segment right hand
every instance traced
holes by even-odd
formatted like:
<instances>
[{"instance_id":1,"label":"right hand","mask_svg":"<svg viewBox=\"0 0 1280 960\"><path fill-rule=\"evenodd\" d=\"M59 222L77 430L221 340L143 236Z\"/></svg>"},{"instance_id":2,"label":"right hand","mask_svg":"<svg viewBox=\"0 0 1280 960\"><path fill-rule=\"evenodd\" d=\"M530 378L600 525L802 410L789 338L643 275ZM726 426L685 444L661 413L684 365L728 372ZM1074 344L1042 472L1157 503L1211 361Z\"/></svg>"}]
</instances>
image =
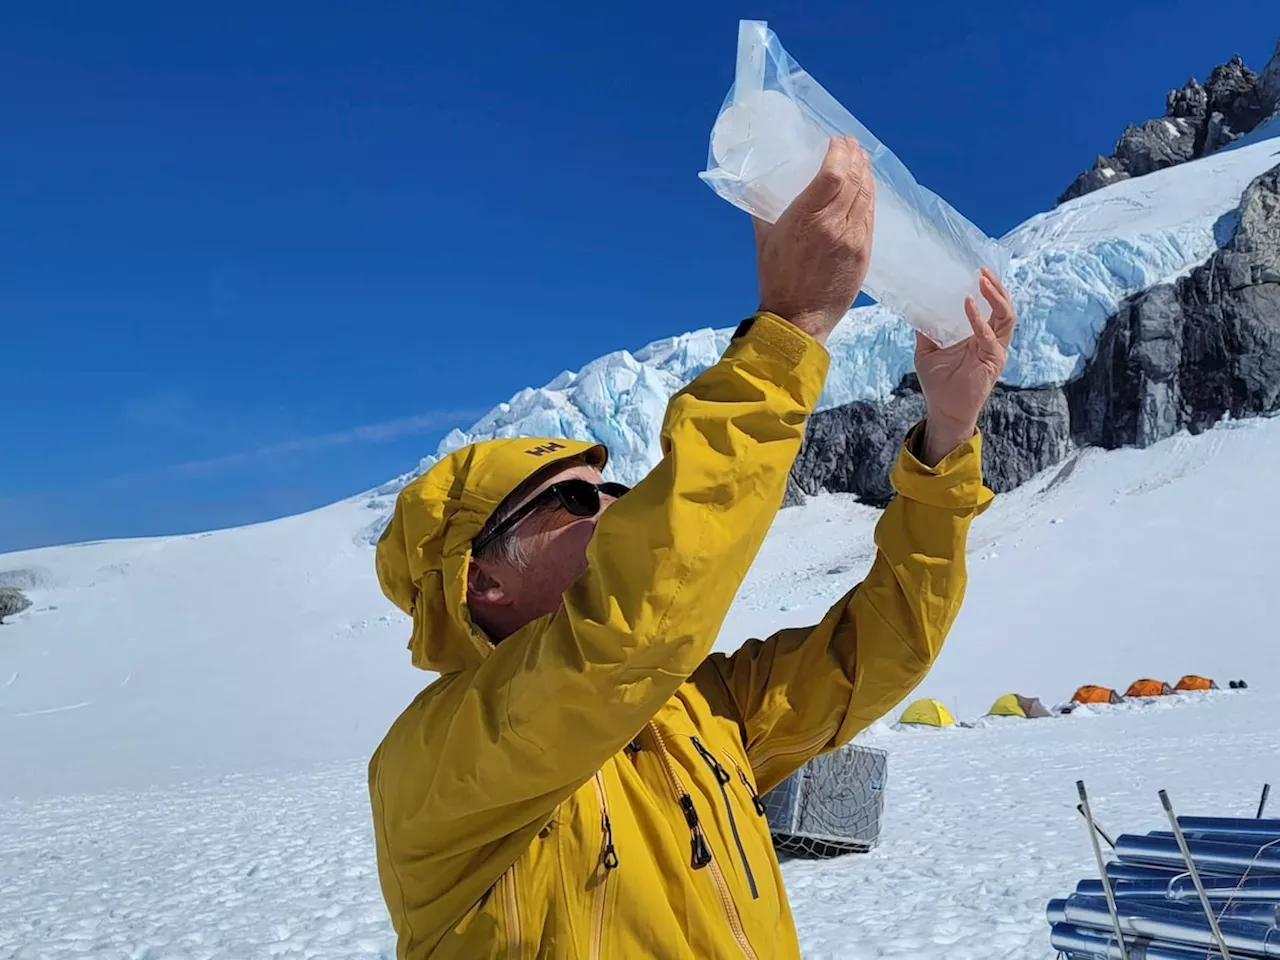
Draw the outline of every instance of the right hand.
<instances>
[{"instance_id":1,"label":"right hand","mask_svg":"<svg viewBox=\"0 0 1280 960\"><path fill-rule=\"evenodd\" d=\"M774 225L755 219L761 311L774 313L823 343L857 298L869 267L874 219L874 181L867 155L853 137L836 136L830 141L824 162L812 182L793 200Z\"/></svg>"}]
</instances>

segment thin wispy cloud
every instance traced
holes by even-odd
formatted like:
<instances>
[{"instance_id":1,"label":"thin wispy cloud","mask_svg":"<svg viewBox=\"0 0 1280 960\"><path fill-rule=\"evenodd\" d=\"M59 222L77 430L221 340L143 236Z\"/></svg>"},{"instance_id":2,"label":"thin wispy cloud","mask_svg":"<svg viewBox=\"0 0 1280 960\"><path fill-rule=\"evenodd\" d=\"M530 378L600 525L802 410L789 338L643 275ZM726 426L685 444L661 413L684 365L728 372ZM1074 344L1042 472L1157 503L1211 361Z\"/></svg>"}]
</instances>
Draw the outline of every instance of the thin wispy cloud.
<instances>
[{"instance_id":1,"label":"thin wispy cloud","mask_svg":"<svg viewBox=\"0 0 1280 960\"><path fill-rule=\"evenodd\" d=\"M162 476L200 477L241 465L350 445L382 443L456 424L473 421L485 411L470 409L432 411L406 417L320 434L288 439L252 448L204 458L157 466L145 471L118 476L107 481L111 486L128 485Z\"/></svg>"}]
</instances>

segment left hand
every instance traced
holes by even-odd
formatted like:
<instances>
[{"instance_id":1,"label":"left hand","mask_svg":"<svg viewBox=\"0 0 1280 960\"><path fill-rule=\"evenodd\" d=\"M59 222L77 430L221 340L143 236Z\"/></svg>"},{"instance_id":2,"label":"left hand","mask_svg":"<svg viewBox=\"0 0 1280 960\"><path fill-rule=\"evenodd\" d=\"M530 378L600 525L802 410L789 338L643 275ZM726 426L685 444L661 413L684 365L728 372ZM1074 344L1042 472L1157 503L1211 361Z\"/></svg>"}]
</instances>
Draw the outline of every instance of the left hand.
<instances>
[{"instance_id":1,"label":"left hand","mask_svg":"<svg viewBox=\"0 0 1280 960\"><path fill-rule=\"evenodd\" d=\"M991 308L990 319L984 318L974 298L966 297L964 307L974 335L948 348L941 348L922 335L917 334L915 365L927 408L923 453L927 464L933 467L951 452L974 436L979 415L1003 371L1016 320L1015 310L1008 292L992 271L982 268L978 289Z\"/></svg>"}]
</instances>

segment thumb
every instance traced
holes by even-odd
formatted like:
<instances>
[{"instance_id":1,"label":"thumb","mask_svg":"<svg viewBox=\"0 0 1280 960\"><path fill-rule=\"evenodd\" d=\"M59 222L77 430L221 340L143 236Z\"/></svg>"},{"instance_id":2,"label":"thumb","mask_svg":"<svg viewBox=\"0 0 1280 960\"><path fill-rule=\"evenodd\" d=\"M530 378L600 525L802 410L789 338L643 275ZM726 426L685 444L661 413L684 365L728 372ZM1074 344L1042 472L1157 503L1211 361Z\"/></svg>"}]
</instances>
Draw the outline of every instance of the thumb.
<instances>
[{"instance_id":1,"label":"thumb","mask_svg":"<svg viewBox=\"0 0 1280 960\"><path fill-rule=\"evenodd\" d=\"M791 203L786 212L816 213L831 204L838 196L847 179L853 159L853 151L848 137L831 137L822 165L812 180Z\"/></svg>"}]
</instances>

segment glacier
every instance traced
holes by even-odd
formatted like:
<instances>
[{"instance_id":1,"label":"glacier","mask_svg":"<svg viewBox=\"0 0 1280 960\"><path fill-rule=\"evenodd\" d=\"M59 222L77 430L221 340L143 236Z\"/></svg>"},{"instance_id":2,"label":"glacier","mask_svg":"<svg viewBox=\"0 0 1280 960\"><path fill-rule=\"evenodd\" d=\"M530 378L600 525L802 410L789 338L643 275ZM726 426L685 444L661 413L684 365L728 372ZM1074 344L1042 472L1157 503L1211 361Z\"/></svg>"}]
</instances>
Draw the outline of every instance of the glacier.
<instances>
[{"instance_id":1,"label":"glacier","mask_svg":"<svg viewBox=\"0 0 1280 960\"><path fill-rule=\"evenodd\" d=\"M1123 298L1184 273L1205 260L1233 235L1235 210L1248 183L1280 162L1280 123L1272 123L1251 135L1251 141L1195 161L1115 184L1029 218L998 241L1012 257L1006 281L1019 309L1019 323L1004 376L1006 384L1024 387L1063 383L1082 371L1107 320ZM606 475L624 483L636 483L660 459L659 434L668 398L718 359L734 328L701 329L654 342L634 352L620 350L598 358L575 372L565 371L542 388L527 388L497 406L466 430L453 429L418 466L419 473L451 451L477 440L516 436L564 436L607 444L612 454ZM888 396L911 369L915 334L899 317L878 304L851 310L829 340L832 365L818 410ZM365 495L379 515L365 534L371 540L381 532L393 494L415 474L410 472Z\"/></svg>"}]
</instances>

